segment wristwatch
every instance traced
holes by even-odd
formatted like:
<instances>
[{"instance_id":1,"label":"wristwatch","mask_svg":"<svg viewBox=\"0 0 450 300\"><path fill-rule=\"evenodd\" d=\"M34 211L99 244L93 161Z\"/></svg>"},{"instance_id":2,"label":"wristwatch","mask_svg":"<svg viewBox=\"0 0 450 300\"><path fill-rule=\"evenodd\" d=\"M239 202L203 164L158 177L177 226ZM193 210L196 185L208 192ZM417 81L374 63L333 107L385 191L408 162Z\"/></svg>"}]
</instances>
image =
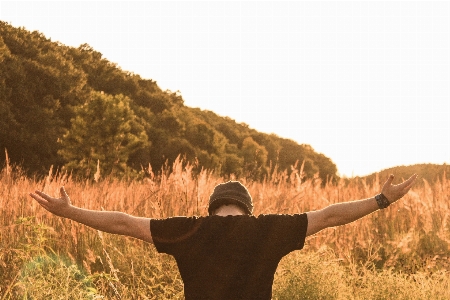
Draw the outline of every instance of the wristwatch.
<instances>
[{"instance_id":1,"label":"wristwatch","mask_svg":"<svg viewBox=\"0 0 450 300\"><path fill-rule=\"evenodd\" d=\"M376 194L375 198L380 209L382 209L387 208L390 204L389 200L381 193L377 195Z\"/></svg>"}]
</instances>

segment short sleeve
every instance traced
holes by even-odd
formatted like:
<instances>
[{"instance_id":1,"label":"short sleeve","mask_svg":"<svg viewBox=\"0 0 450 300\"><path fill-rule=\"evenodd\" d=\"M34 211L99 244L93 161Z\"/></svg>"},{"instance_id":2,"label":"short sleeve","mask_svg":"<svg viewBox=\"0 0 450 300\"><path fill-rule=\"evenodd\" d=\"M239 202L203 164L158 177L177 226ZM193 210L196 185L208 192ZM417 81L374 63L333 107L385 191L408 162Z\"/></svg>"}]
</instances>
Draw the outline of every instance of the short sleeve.
<instances>
[{"instance_id":1,"label":"short sleeve","mask_svg":"<svg viewBox=\"0 0 450 300\"><path fill-rule=\"evenodd\" d=\"M160 219L151 219L150 224L150 228L153 242L158 252L174 255L180 250L181 251L183 247L187 242L198 230L202 222L202 219L195 217L170 217L172 218Z\"/></svg>"},{"instance_id":2,"label":"short sleeve","mask_svg":"<svg viewBox=\"0 0 450 300\"><path fill-rule=\"evenodd\" d=\"M286 255L292 251L302 249L304 246L308 222L306 214L281 215L276 214L272 215L262 215L258 217L262 227L262 234L261 238L267 242L267 247L272 249L272 250L282 256Z\"/></svg>"}]
</instances>

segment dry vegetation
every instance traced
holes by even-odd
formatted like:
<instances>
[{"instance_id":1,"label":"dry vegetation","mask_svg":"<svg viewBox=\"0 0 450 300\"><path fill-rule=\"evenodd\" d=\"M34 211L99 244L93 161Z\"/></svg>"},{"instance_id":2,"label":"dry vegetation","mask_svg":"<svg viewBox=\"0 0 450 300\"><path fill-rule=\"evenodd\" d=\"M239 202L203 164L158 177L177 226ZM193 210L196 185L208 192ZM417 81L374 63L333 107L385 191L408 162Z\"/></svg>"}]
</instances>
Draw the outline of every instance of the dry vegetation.
<instances>
[{"instance_id":1,"label":"dry vegetation","mask_svg":"<svg viewBox=\"0 0 450 300\"><path fill-rule=\"evenodd\" d=\"M170 256L157 254L153 246L131 238L101 233L72 221L52 216L30 199L28 192L38 189L56 195L60 186L64 184L74 204L85 208L123 211L134 215L158 218L179 215L206 215L208 198L215 185L225 180L206 170L194 175L191 167L177 160L170 170L163 170L156 175L149 169L148 178L143 181L120 181L112 179L76 181L66 174L54 174L51 170L46 178L32 179L23 176L20 170L7 165L0 172L0 299L183 299L182 283L174 261ZM274 299L450 299L449 199L450 183L444 175L441 180L414 187L399 203L346 226L324 230L308 240L304 250L292 253L283 259L277 271L274 287ZM370 197L379 192L384 178L377 179L370 187L360 180L323 185L318 178L302 181L301 168L293 167L293 173L275 171L264 182L251 182L242 180L253 196L255 204L255 214L272 213L295 213L318 209L333 203Z\"/></svg>"}]
</instances>

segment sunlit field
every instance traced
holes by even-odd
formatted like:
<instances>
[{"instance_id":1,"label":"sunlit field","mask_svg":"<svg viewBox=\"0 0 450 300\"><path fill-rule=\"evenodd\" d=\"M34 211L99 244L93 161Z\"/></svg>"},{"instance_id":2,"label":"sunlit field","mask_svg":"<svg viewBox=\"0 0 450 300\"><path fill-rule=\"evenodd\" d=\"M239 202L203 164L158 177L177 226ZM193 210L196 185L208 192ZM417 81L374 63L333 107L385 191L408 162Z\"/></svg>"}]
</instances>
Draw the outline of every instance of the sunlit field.
<instances>
[{"instance_id":1,"label":"sunlit field","mask_svg":"<svg viewBox=\"0 0 450 300\"><path fill-rule=\"evenodd\" d=\"M206 215L208 198L215 185L228 179L218 177L211 171L194 172L193 167L178 160L169 168L161 170L147 170L148 178L139 181L106 179L76 181L66 174L49 171L48 177L31 179L23 175L20 170L6 166L0 172L0 299L183 299L183 286L175 262L170 256L158 254L152 245L132 238L102 233L69 220L56 217L48 213L29 197L28 193L37 189L57 196L60 186L64 185L75 206L99 210L116 210L139 216L158 218L180 215ZM445 176L433 183L425 182L419 175L418 184L400 201L388 208L348 225L325 230L308 239L304 249L292 253L283 259L277 271L273 291L273 299L450 299L450 247L449 202L450 182ZM380 192L385 177L368 184L360 180L341 181L336 185L315 179L303 180L300 166L294 167L290 175L276 170L261 183L240 179L248 188L253 197L256 215L271 213L297 213L318 209L333 203L370 197Z\"/></svg>"}]
</instances>

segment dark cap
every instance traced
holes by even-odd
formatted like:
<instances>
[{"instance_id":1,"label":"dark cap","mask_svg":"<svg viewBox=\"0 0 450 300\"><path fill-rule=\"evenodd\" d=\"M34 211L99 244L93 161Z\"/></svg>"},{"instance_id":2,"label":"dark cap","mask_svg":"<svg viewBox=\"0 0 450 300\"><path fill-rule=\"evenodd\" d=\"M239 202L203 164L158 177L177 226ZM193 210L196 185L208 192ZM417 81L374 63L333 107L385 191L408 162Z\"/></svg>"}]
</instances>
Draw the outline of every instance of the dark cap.
<instances>
[{"instance_id":1,"label":"dark cap","mask_svg":"<svg viewBox=\"0 0 450 300\"><path fill-rule=\"evenodd\" d=\"M213 192L210 196L208 211L210 215L214 212L213 211L223 204L228 202L226 200L234 200L238 202L236 203L245 210L247 214L252 214L253 210L253 205L252 198L246 187L237 181L229 181L225 183L219 184L215 187Z\"/></svg>"}]
</instances>

